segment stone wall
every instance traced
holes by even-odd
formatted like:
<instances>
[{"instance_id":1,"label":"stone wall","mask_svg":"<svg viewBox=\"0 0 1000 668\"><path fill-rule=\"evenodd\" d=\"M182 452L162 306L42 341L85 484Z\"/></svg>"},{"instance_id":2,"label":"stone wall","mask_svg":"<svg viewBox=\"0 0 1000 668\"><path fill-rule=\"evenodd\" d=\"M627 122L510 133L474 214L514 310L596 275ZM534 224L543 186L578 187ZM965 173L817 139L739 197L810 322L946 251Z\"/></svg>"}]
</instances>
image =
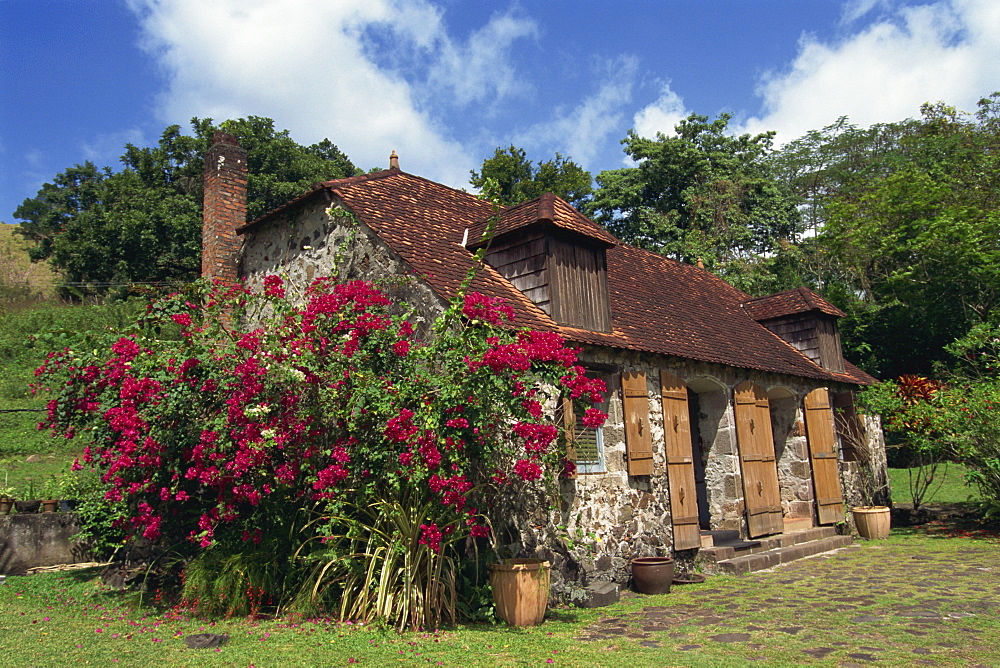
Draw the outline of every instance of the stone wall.
<instances>
[{"instance_id":1,"label":"stone wall","mask_svg":"<svg viewBox=\"0 0 1000 668\"><path fill-rule=\"evenodd\" d=\"M293 208L260 225L253 227L245 234L240 259L240 275L251 289L261 290L264 277L271 274L279 275L290 286L303 290L317 278L332 277L339 281L363 280L376 284L403 310L416 309L412 322L416 328L426 327L446 306L426 285L416 279L402 259L377 238L373 231L340 206L337 201L329 202L317 197L303 206Z\"/></svg>"},{"instance_id":2,"label":"stone wall","mask_svg":"<svg viewBox=\"0 0 1000 668\"><path fill-rule=\"evenodd\" d=\"M71 538L79 531L74 513L19 513L0 517L0 574L24 574L28 568L80 562L87 559L86 546Z\"/></svg>"}]
</instances>

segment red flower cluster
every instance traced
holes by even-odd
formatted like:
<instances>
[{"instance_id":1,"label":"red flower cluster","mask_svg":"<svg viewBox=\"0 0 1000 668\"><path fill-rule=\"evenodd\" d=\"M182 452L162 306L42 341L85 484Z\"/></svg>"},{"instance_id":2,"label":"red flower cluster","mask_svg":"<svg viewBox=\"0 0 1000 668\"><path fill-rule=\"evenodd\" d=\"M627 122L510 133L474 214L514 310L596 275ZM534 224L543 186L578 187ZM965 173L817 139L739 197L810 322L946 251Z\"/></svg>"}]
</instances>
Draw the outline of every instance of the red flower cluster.
<instances>
[{"instance_id":1,"label":"red flower cluster","mask_svg":"<svg viewBox=\"0 0 1000 668\"><path fill-rule=\"evenodd\" d=\"M498 297L489 297L479 292L471 292L465 296L462 312L466 317L475 322L484 322L496 326L500 326L507 322L513 322L515 315L513 309L507 305L505 299Z\"/></svg>"}]
</instances>

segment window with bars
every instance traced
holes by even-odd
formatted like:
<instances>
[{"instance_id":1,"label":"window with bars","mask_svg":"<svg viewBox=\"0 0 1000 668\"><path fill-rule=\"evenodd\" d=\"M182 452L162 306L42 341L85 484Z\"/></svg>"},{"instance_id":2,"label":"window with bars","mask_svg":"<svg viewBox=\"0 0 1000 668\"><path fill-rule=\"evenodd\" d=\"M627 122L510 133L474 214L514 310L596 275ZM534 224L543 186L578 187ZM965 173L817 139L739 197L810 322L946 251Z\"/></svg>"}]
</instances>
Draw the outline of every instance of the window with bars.
<instances>
[{"instance_id":1,"label":"window with bars","mask_svg":"<svg viewBox=\"0 0 1000 668\"><path fill-rule=\"evenodd\" d=\"M569 447L568 458L576 463L578 474L605 473L606 469L604 453L603 428L595 428L584 425L582 411L575 410L572 402L566 400L564 404L564 416L569 438ZM593 406L604 412L608 412L608 399L611 389L611 379L610 374L596 371L592 372L588 371L587 376L593 378L600 378L608 388L601 403Z\"/></svg>"}]
</instances>

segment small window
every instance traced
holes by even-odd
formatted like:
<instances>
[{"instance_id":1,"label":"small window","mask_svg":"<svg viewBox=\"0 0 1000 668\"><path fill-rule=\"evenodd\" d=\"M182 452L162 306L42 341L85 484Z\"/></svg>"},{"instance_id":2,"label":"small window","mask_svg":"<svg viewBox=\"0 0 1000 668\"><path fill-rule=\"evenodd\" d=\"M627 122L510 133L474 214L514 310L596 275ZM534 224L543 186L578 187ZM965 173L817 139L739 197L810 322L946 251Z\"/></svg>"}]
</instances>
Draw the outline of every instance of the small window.
<instances>
[{"instance_id":1,"label":"small window","mask_svg":"<svg viewBox=\"0 0 1000 668\"><path fill-rule=\"evenodd\" d=\"M576 464L578 474L606 473L604 450L603 429L584 426L582 412L575 410L571 401L565 401L565 410L572 416L572 420L566 420L567 429L572 428L572 434L568 434L570 441L570 449L567 454ZM598 378L604 381L607 388L601 403L593 406L607 414L608 411L611 377L606 373L588 371L586 375L591 378Z\"/></svg>"}]
</instances>

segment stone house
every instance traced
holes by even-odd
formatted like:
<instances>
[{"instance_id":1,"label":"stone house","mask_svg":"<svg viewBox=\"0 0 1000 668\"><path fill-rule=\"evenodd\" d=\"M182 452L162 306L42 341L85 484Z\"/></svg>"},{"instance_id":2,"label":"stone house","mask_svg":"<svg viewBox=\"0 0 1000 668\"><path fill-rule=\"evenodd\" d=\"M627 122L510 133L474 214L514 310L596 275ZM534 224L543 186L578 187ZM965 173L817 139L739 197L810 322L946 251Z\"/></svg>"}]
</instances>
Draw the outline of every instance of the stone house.
<instances>
[{"instance_id":1,"label":"stone house","mask_svg":"<svg viewBox=\"0 0 1000 668\"><path fill-rule=\"evenodd\" d=\"M852 390L874 380L842 358L836 320L844 313L805 287L754 299L706 271L624 244L559 198L550 194L501 211L472 289L508 300L520 326L556 331L581 348L585 366L606 381L608 422L602 429L578 429L572 454L578 465L577 477L562 482L560 507L529 507L504 539L513 551L546 556L554 561L557 589L569 590L598 580L626 582L630 557L673 553L687 560L712 549L713 538L727 534L743 544L849 521L844 512L856 498L857 459L885 460L878 429L868 431L853 410ZM269 273L303 284L327 274L381 281L391 296L413 306L428 319L445 307L472 266L494 208L475 196L401 171L394 153L388 170L323 183L258 220L245 223L245 154L232 137L218 132L207 158L203 274L258 286Z\"/></svg>"}]
</instances>

